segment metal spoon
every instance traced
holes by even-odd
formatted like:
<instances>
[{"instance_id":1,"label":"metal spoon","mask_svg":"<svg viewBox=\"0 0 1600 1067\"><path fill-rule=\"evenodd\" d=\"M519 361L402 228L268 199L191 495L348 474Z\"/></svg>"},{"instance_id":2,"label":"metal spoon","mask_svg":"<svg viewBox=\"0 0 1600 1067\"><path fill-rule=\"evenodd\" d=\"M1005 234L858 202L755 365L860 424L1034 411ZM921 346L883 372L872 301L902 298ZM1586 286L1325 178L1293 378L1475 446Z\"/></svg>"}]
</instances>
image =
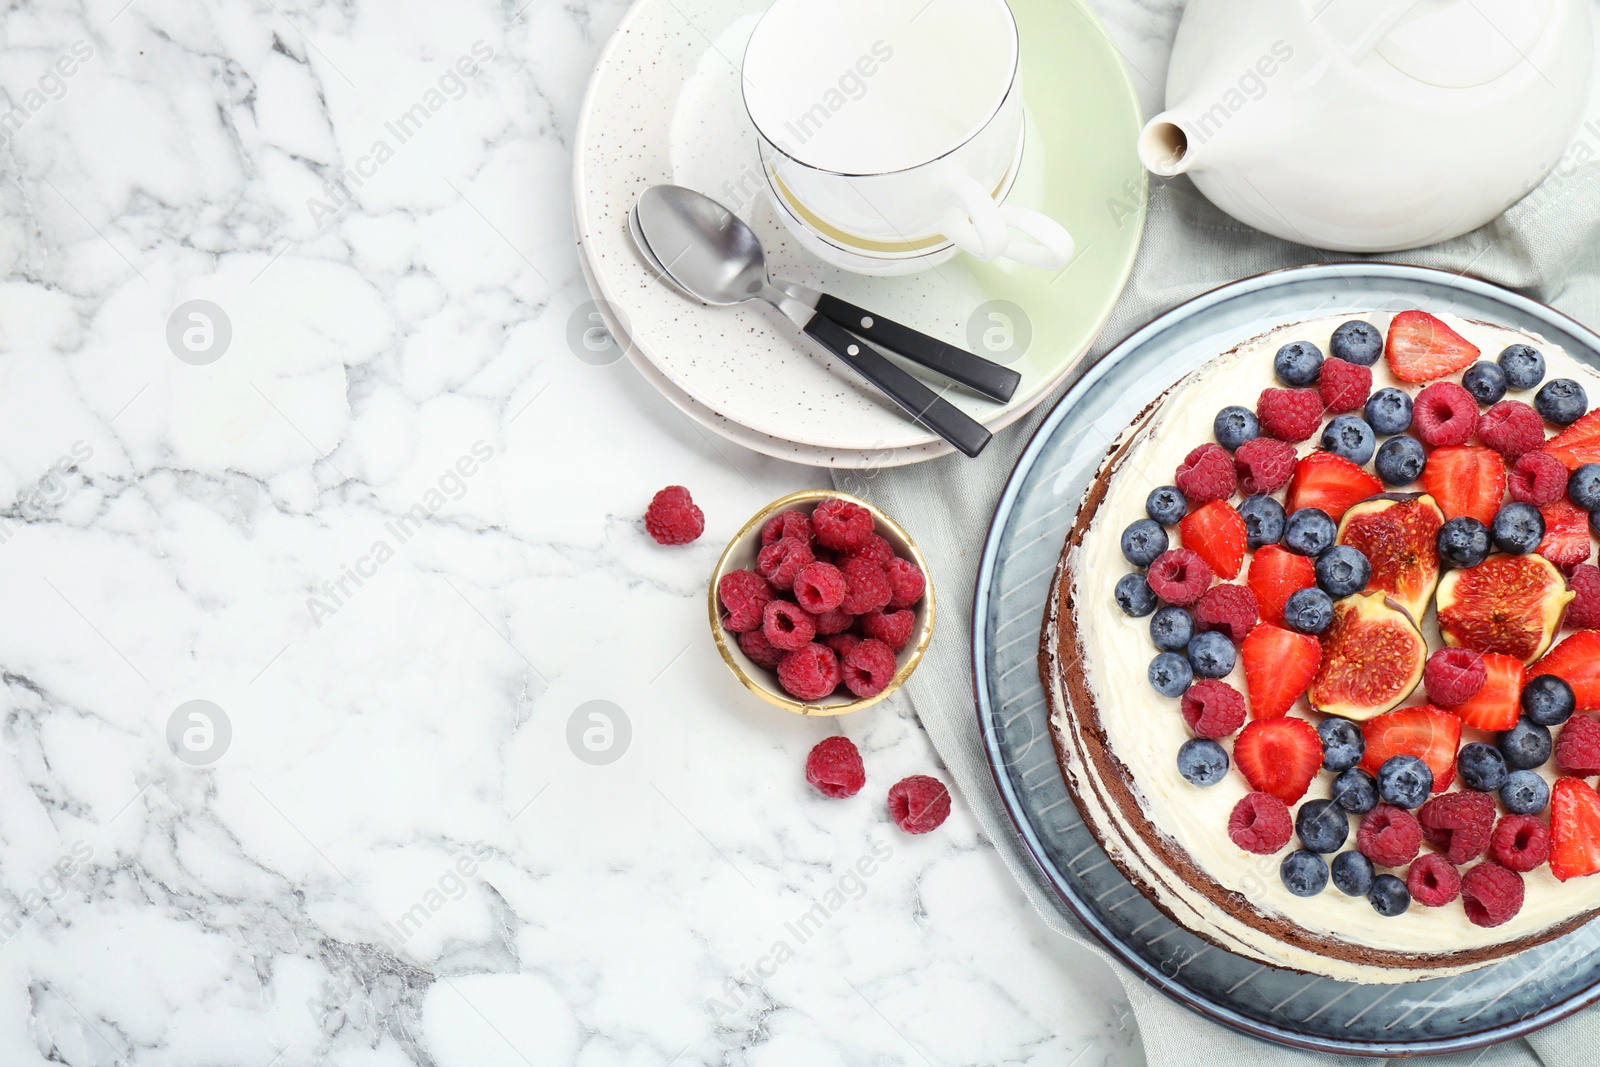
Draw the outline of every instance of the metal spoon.
<instances>
[{"instance_id":1,"label":"metal spoon","mask_svg":"<svg viewBox=\"0 0 1600 1067\"><path fill-rule=\"evenodd\" d=\"M767 275L763 249L754 231L715 200L681 186L659 185L644 190L629 217L629 228L647 260L660 269L661 274L687 295L713 306L727 306L758 299L773 305L811 337L896 402L916 420L969 456L977 456L992 437L988 430L870 346L827 317L800 295L821 296L796 285L775 286Z\"/></svg>"}]
</instances>

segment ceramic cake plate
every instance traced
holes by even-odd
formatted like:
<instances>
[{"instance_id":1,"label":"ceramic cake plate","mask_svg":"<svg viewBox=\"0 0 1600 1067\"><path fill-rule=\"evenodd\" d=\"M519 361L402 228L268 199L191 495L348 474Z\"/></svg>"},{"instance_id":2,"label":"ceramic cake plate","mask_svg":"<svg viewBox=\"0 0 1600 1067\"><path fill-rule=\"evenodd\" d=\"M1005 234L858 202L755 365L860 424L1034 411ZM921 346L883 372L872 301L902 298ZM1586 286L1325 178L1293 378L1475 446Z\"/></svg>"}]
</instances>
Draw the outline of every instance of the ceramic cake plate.
<instances>
[{"instance_id":1,"label":"ceramic cake plate","mask_svg":"<svg viewBox=\"0 0 1600 1067\"><path fill-rule=\"evenodd\" d=\"M1036 662L1041 622L1064 537L1110 444L1144 407L1178 378L1251 336L1282 324L1328 315L1422 308L1529 330L1600 368L1600 336L1552 309L1490 284L1447 272L1375 262L1299 267L1245 279L1203 295L1158 318L1122 342L1076 384L1045 420L1021 457L999 501L979 566L974 612L974 665L979 725L996 784L1024 847L1065 907L1113 953L1154 987L1216 1021L1283 1044L1333 1053L1385 1056L1439 1053L1483 1046L1536 1030L1600 998L1600 921L1499 963L1448 978L1394 985L1358 985L1276 968L1226 952L1171 922L1118 872L1083 823L1058 769Z\"/></svg>"}]
</instances>

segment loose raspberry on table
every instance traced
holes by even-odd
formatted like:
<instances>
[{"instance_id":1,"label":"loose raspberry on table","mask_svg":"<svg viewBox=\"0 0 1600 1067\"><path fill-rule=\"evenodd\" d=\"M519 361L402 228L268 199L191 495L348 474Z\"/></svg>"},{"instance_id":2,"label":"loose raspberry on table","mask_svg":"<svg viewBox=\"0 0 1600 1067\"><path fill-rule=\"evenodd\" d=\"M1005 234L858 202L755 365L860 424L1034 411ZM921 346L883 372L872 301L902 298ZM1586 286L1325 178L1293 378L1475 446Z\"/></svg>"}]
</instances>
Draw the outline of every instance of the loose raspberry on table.
<instances>
[{"instance_id":1,"label":"loose raspberry on table","mask_svg":"<svg viewBox=\"0 0 1600 1067\"><path fill-rule=\"evenodd\" d=\"M835 633L822 638L821 642L834 651L836 655L840 660L842 672L846 655L852 648L861 643L862 639L855 634L847 633Z\"/></svg>"},{"instance_id":2,"label":"loose raspberry on table","mask_svg":"<svg viewBox=\"0 0 1600 1067\"><path fill-rule=\"evenodd\" d=\"M1479 417L1477 402L1467 390L1455 382L1439 381L1425 387L1415 397L1413 411L1413 429L1422 441L1432 447L1464 444L1471 439L1478 425Z\"/></svg>"},{"instance_id":3,"label":"loose raspberry on table","mask_svg":"<svg viewBox=\"0 0 1600 1067\"><path fill-rule=\"evenodd\" d=\"M723 619L724 628L733 633L744 633L755 629L762 624L762 613L766 603L773 599L773 592L768 582L753 571L740 569L726 573L718 582L718 597L727 613Z\"/></svg>"},{"instance_id":4,"label":"loose raspberry on table","mask_svg":"<svg viewBox=\"0 0 1600 1067\"><path fill-rule=\"evenodd\" d=\"M1508 473L1508 486L1512 499L1540 507L1555 503L1565 496L1569 473L1561 461L1544 450L1527 451L1517 459Z\"/></svg>"},{"instance_id":5,"label":"loose raspberry on table","mask_svg":"<svg viewBox=\"0 0 1600 1067\"><path fill-rule=\"evenodd\" d=\"M814 615L841 607L847 592L847 583L841 571L830 563L814 562L802 568L796 574L792 589L796 602L808 612Z\"/></svg>"},{"instance_id":6,"label":"loose raspberry on table","mask_svg":"<svg viewBox=\"0 0 1600 1067\"><path fill-rule=\"evenodd\" d=\"M1600 569L1593 565L1583 564L1573 568L1567 579L1568 588L1575 593L1574 599L1569 602L1566 610L1565 625L1575 629L1600 629Z\"/></svg>"},{"instance_id":7,"label":"loose raspberry on table","mask_svg":"<svg viewBox=\"0 0 1600 1067\"><path fill-rule=\"evenodd\" d=\"M831 736L820 742L811 749L806 760L805 768L806 780L820 792L831 798L842 798L852 796L859 792L865 783L864 765L857 746L846 736Z\"/></svg>"},{"instance_id":8,"label":"loose raspberry on table","mask_svg":"<svg viewBox=\"0 0 1600 1067\"><path fill-rule=\"evenodd\" d=\"M882 566L868 559L850 558L845 561L841 569L847 585L847 593L841 608L855 616L886 607L892 597L892 588L887 574Z\"/></svg>"},{"instance_id":9,"label":"loose raspberry on table","mask_svg":"<svg viewBox=\"0 0 1600 1067\"><path fill-rule=\"evenodd\" d=\"M779 512L771 516L763 525L760 536L760 543L765 546L775 543L785 537L791 537L810 543L814 540L813 529L809 518L802 512L790 509Z\"/></svg>"},{"instance_id":10,"label":"loose raspberry on table","mask_svg":"<svg viewBox=\"0 0 1600 1067\"><path fill-rule=\"evenodd\" d=\"M1279 851L1288 843L1293 831L1293 823L1288 806L1280 798L1264 792L1252 792L1243 797L1231 812L1228 823L1228 837L1240 848L1253 854L1270 855Z\"/></svg>"},{"instance_id":11,"label":"loose raspberry on table","mask_svg":"<svg viewBox=\"0 0 1600 1067\"><path fill-rule=\"evenodd\" d=\"M1363 817L1357 830L1357 848L1376 865L1397 868L1409 863L1417 856L1422 840L1422 828L1415 816L1399 807L1381 803Z\"/></svg>"},{"instance_id":12,"label":"loose raspberry on table","mask_svg":"<svg viewBox=\"0 0 1600 1067\"><path fill-rule=\"evenodd\" d=\"M818 635L831 635L840 634L850 629L856 621L856 616L840 608L818 613L813 617Z\"/></svg>"},{"instance_id":13,"label":"loose raspberry on table","mask_svg":"<svg viewBox=\"0 0 1600 1067\"><path fill-rule=\"evenodd\" d=\"M1274 493L1288 485L1293 475L1297 460L1297 452L1292 444L1269 437L1257 437L1241 445L1234 457L1240 492L1249 495Z\"/></svg>"},{"instance_id":14,"label":"loose raspberry on table","mask_svg":"<svg viewBox=\"0 0 1600 1067\"><path fill-rule=\"evenodd\" d=\"M785 692L802 701L818 701L830 695L840 682L841 672L835 652L825 646L812 643L785 654L777 667L778 681Z\"/></svg>"},{"instance_id":15,"label":"loose raspberry on table","mask_svg":"<svg viewBox=\"0 0 1600 1067\"><path fill-rule=\"evenodd\" d=\"M1180 606L1187 606L1195 603L1212 583L1213 575L1209 567L1199 555L1192 550L1179 548L1168 550L1151 563L1146 576L1151 588L1163 601Z\"/></svg>"},{"instance_id":16,"label":"loose raspberry on table","mask_svg":"<svg viewBox=\"0 0 1600 1067\"><path fill-rule=\"evenodd\" d=\"M851 558L866 559L884 566L895 557L894 549L886 539L875 533L868 537L862 546L846 554Z\"/></svg>"},{"instance_id":17,"label":"loose raspberry on table","mask_svg":"<svg viewBox=\"0 0 1600 1067\"><path fill-rule=\"evenodd\" d=\"M1550 832L1543 820L1531 815L1508 814L1500 819L1492 835L1490 853L1494 861L1515 872L1526 873L1546 862L1549 856L1551 843Z\"/></svg>"},{"instance_id":18,"label":"loose raspberry on table","mask_svg":"<svg viewBox=\"0 0 1600 1067\"><path fill-rule=\"evenodd\" d=\"M868 698L881 692L892 680L897 670L897 662L893 650L881 640L870 638L857 642L842 655L842 674L844 683L857 698Z\"/></svg>"},{"instance_id":19,"label":"loose raspberry on table","mask_svg":"<svg viewBox=\"0 0 1600 1067\"><path fill-rule=\"evenodd\" d=\"M799 571L815 561L810 545L795 538L784 538L764 548L758 553L756 571L776 589L786 591L790 590Z\"/></svg>"},{"instance_id":20,"label":"loose raspberry on table","mask_svg":"<svg viewBox=\"0 0 1600 1067\"><path fill-rule=\"evenodd\" d=\"M1577 777L1587 777L1600 774L1600 723L1586 713L1578 712L1568 719L1562 728L1554 750L1556 765L1563 773Z\"/></svg>"},{"instance_id":21,"label":"loose raspberry on table","mask_svg":"<svg viewBox=\"0 0 1600 1067\"><path fill-rule=\"evenodd\" d=\"M1323 361L1317 385L1319 395L1328 413L1332 414L1351 413L1363 408L1371 392L1372 380L1371 368L1336 358L1330 358Z\"/></svg>"},{"instance_id":22,"label":"loose raspberry on table","mask_svg":"<svg viewBox=\"0 0 1600 1067\"><path fill-rule=\"evenodd\" d=\"M1257 406L1257 414L1262 430L1269 436L1285 442L1298 443L1309 440L1321 427L1325 407L1320 396L1315 389L1296 389L1268 388L1260 394Z\"/></svg>"},{"instance_id":23,"label":"loose raspberry on table","mask_svg":"<svg viewBox=\"0 0 1600 1067\"><path fill-rule=\"evenodd\" d=\"M951 799L948 789L937 779L924 775L913 775L902 780L890 788L888 795L888 806L891 817L901 830L909 834L927 833L941 825L950 813Z\"/></svg>"},{"instance_id":24,"label":"loose raspberry on table","mask_svg":"<svg viewBox=\"0 0 1600 1067\"><path fill-rule=\"evenodd\" d=\"M1237 478L1232 455L1217 443L1206 443L1192 450L1177 468L1174 483L1192 505L1231 497L1237 488Z\"/></svg>"},{"instance_id":25,"label":"loose raspberry on table","mask_svg":"<svg viewBox=\"0 0 1600 1067\"><path fill-rule=\"evenodd\" d=\"M874 523L871 512L858 504L838 498L829 498L821 502L814 508L810 520L818 542L825 547L839 551L849 552L862 546L873 533Z\"/></svg>"},{"instance_id":26,"label":"loose raspberry on table","mask_svg":"<svg viewBox=\"0 0 1600 1067\"><path fill-rule=\"evenodd\" d=\"M1545 443L1543 420L1532 407L1519 401L1503 400L1491 407L1478 418L1477 433L1483 444L1500 453L1511 464L1528 452L1542 448Z\"/></svg>"},{"instance_id":27,"label":"loose raspberry on table","mask_svg":"<svg viewBox=\"0 0 1600 1067\"><path fill-rule=\"evenodd\" d=\"M645 512L644 519L646 530L653 539L664 545L678 545L690 543L699 537L704 529L704 513L693 502L688 489L682 486L668 486L655 494Z\"/></svg>"},{"instance_id":28,"label":"loose raspberry on table","mask_svg":"<svg viewBox=\"0 0 1600 1067\"><path fill-rule=\"evenodd\" d=\"M762 631L771 644L786 651L793 651L811 643L815 635L815 625L812 616L797 604L777 599L771 601L764 607Z\"/></svg>"},{"instance_id":29,"label":"loose raspberry on table","mask_svg":"<svg viewBox=\"0 0 1600 1067\"><path fill-rule=\"evenodd\" d=\"M1193 684L1183 693L1179 709L1185 721L1198 737L1213 738L1229 736L1241 727L1246 716L1246 704L1243 696L1229 684L1218 679L1201 679Z\"/></svg>"},{"instance_id":30,"label":"loose raspberry on table","mask_svg":"<svg viewBox=\"0 0 1600 1067\"><path fill-rule=\"evenodd\" d=\"M776 669L786 654L785 650L777 648L769 642L760 628L737 634L738 645L747 657L758 666L768 669Z\"/></svg>"},{"instance_id":31,"label":"loose raspberry on table","mask_svg":"<svg viewBox=\"0 0 1600 1067\"><path fill-rule=\"evenodd\" d=\"M1259 606L1256 596L1247 586L1229 583L1214 585L1204 592L1194 608L1195 617L1203 630L1216 630L1224 633L1236 644L1243 641L1259 620Z\"/></svg>"},{"instance_id":32,"label":"loose raspberry on table","mask_svg":"<svg viewBox=\"0 0 1600 1067\"><path fill-rule=\"evenodd\" d=\"M1413 862L1407 874L1406 885L1413 898L1427 907L1440 907L1453 901L1460 895L1461 877L1456 870L1445 858L1433 853L1424 853Z\"/></svg>"},{"instance_id":33,"label":"loose raspberry on table","mask_svg":"<svg viewBox=\"0 0 1600 1067\"><path fill-rule=\"evenodd\" d=\"M907 608L892 612L876 611L867 612L860 617L860 629L866 636L878 640L897 652L906 646L914 633L916 625L915 614Z\"/></svg>"},{"instance_id":34,"label":"loose raspberry on table","mask_svg":"<svg viewBox=\"0 0 1600 1067\"><path fill-rule=\"evenodd\" d=\"M1423 680L1429 703L1442 708L1453 708L1465 703L1477 694L1487 682L1487 669L1481 653L1462 647L1437 649L1429 658L1423 671Z\"/></svg>"},{"instance_id":35,"label":"loose raspberry on table","mask_svg":"<svg viewBox=\"0 0 1600 1067\"><path fill-rule=\"evenodd\" d=\"M1514 917L1522 907L1525 889L1521 875L1492 861L1484 861L1465 873L1461 883L1461 896L1468 920L1481 927L1492 927L1500 925Z\"/></svg>"},{"instance_id":36,"label":"loose raspberry on table","mask_svg":"<svg viewBox=\"0 0 1600 1067\"><path fill-rule=\"evenodd\" d=\"M1416 815L1426 842L1442 850L1450 863L1459 866L1483 856L1489 846L1496 814L1495 800L1488 794L1474 791L1459 791L1436 795L1422 805Z\"/></svg>"},{"instance_id":37,"label":"loose raspberry on table","mask_svg":"<svg viewBox=\"0 0 1600 1067\"><path fill-rule=\"evenodd\" d=\"M926 580L924 574L916 564L904 558L894 557L884 563L885 570L890 580L892 595L888 606L892 609L908 608L919 602L925 591Z\"/></svg>"}]
</instances>

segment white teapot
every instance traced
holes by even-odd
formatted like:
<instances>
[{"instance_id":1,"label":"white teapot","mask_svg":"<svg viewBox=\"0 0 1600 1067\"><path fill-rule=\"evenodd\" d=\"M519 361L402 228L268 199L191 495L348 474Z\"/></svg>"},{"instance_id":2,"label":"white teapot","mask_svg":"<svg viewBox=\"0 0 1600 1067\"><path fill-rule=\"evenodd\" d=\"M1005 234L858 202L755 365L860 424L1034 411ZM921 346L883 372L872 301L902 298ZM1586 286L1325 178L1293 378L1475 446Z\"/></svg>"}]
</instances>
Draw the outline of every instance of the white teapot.
<instances>
[{"instance_id":1,"label":"white teapot","mask_svg":"<svg viewBox=\"0 0 1600 1067\"><path fill-rule=\"evenodd\" d=\"M1593 53L1589 0L1190 0L1177 34L1167 77L1167 110L1151 119L1140 134L1139 157L1150 171L1164 177L1187 173L1206 197L1235 218L1281 238L1328 249L1375 253L1417 247L1454 237L1491 220L1543 180L1570 143L1590 94Z\"/></svg>"}]
</instances>

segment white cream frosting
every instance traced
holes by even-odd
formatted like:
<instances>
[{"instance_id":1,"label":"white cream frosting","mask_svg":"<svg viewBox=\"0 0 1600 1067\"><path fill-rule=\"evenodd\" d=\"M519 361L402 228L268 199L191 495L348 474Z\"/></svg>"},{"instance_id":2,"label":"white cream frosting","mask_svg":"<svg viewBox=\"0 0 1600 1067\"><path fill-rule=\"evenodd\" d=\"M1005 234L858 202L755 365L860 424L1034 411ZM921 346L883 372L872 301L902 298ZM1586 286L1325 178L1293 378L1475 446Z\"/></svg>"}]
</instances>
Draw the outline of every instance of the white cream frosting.
<instances>
[{"instance_id":1,"label":"white cream frosting","mask_svg":"<svg viewBox=\"0 0 1600 1067\"><path fill-rule=\"evenodd\" d=\"M1559 883L1544 866L1525 876L1526 900L1518 916L1489 930L1469 923L1460 901L1435 909L1414 903L1404 915L1380 917L1363 897L1347 897L1331 885L1314 898L1298 898L1284 889L1277 870L1284 854L1259 857L1235 847L1226 833L1228 815L1249 787L1237 769L1214 787L1198 788L1178 775L1174 755L1191 735L1178 712L1178 700L1159 696L1146 682L1146 666L1157 651L1148 636L1148 618L1130 619L1115 606L1113 585L1129 569L1120 552L1120 532L1143 514L1145 497L1153 487L1171 483L1176 467L1189 450L1212 439L1212 420L1221 407L1236 403L1252 407L1261 390L1273 385L1272 356L1279 346L1292 340L1311 340L1327 353L1331 331L1351 316L1337 316L1281 327L1198 369L1123 435L1136 435L1081 543L1068 556L1086 672L1109 749L1126 768L1146 817L1218 884L1244 894L1258 911L1301 927L1310 943L1323 938L1403 954L1441 954L1497 945L1527 937L1600 905L1600 877ZM1058 674L1052 681L1056 726L1065 740L1067 773L1077 779L1079 800L1124 869L1133 872L1181 923L1242 954L1271 963L1347 980L1387 981L1458 972L1465 967L1408 966L1399 970L1353 963L1285 943L1234 918L1211 903L1199 890L1180 881L1118 811L1082 780L1095 769L1074 756L1074 732ZM1528 343L1544 352L1548 378L1573 377L1600 401L1600 376L1536 335L1440 316L1491 359L1509 344ZM1374 389L1398 384L1381 358L1374 368ZM1305 799L1329 796L1333 775L1322 772ZM1431 611L1423 626L1432 648L1440 645ZM1303 698L1291 714L1317 721ZM1366 319L1384 330L1391 316L1377 313ZM1462 741L1490 739L1469 728ZM1227 680L1243 692L1241 669ZM1356 820L1352 818L1348 847L1354 847ZM1532 392L1507 394L1531 403ZM1407 704L1424 702L1420 688Z\"/></svg>"}]
</instances>

